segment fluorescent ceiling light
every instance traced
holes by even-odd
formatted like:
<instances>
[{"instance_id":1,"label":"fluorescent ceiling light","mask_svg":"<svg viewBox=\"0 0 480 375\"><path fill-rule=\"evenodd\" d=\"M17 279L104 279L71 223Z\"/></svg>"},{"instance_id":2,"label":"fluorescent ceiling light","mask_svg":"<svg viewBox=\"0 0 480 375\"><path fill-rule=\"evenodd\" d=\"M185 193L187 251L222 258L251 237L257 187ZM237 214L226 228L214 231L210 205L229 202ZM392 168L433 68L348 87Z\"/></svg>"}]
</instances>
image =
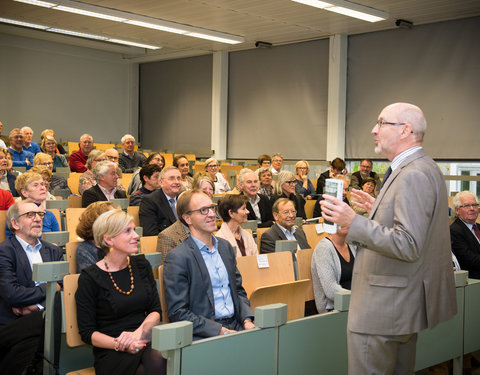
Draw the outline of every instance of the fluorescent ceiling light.
<instances>
[{"instance_id":1,"label":"fluorescent ceiling light","mask_svg":"<svg viewBox=\"0 0 480 375\"><path fill-rule=\"evenodd\" d=\"M40 29L45 31L64 34L79 37L97 40L109 42L119 44L139 47L141 48L152 49L156 50L162 48L162 47L131 41L114 38L108 36L91 34L56 28L44 25L35 24L14 20L10 19L0 18L0 22L21 26L23 26L31 28Z\"/></svg>"},{"instance_id":2,"label":"fluorescent ceiling light","mask_svg":"<svg viewBox=\"0 0 480 375\"><path fill-rule=\"evenodd\" d=\"M157 49L161 48L161 47L145 44L128 41L117 39L107 39L107 41L114 43L123 44L137 47L149 49Z\"/></svg>"},{"instance_id":3,"label":"fluorescent ceiling light","mask_svg":"<svg viewBox=\"0 0 480 375\"><path fill-rule=\"evenodd\" d=\"M327 2L323 1L311 0L291 0L296 2L326 10L363 20L370 22L376 22L388 19L390 15L386 12L348 1L344 0L330 0Z\"/></svg>"},{"instance_id":4,"label":"fluorescent ceiling light","mask_svg":"<svg viewBox=\"0 0 480 375\"><path fill-rule=\"evenodd\" d=\"M14 20L2 18L0 18L0 22L16 25L22 26L39 29L43 29L44 30L48 28L47 26L44 26L30 23Z\"/></svg>"},{"instance_id":5,"label":"fluorescent ceiling light","mask_svg":"<svg viewBox=\"0 0 480 375\"><path fill-rule=\"evenodd\" d=\"M84 15L98 18L105 19L118 22L125 22L126 20L125 18L121 18L117 17L90 11L75 8L59 5L52 8L50 9L54 9Z\"/></svg>"},{"instance_id":6,"label":"fluorescent ceiling light","mask_svg":"<svg viewBox=\"0 0 480 375\"><path fill-rule=\"evenodd\" d=\"M154 29L167 32L181 34L186 34L185 30L178 29L157 24L155 24L147 22L132 20L126 20L125 23L143 27L148 28Z\"/></svg>"},{"instance_id":7,"label":"fluorescent ceiling light","mask_svg":"<svg viewBox=\"0 0 480 375\"><path fill-rule=\"evenodd\" d=\"M228 37L229 38L218 36L210 35L192 32L186 34L185 35L199 38L206 39L219 42L231 44L236 44L241 43L245 40L241 37L234 36L232 35ZM238 39L233 39L233 37L240 38Z\"/></svg>"},{"instance_id":8,"label":"fluorescent ceiling light","mask_svg":"<svg viewBox=\"0 0 480 375\"><path fill-rule=\"evenodd\" d=\"M16 1L33 5L50 8L54 6L56 5L49 2L41 1L37 0L16 0Z\"/></svg>"},{"instance_id":9,"label":"fluorescent ceiling light","mask_svg":"<svg viewBox=\"0 0 480 375\"><path fill-rule=\"evenodd\" d=\"M133 25L162 31L190 36L224 43L235 44L241 43L245 41L244 37L193 26L183 24L150 17L103 7L95 5L83 3L71 0L49 0L45 1L33 0L14 0L19 2L46 7L53 9L66 11L88 16L90 16Z\"/></svg>"}]
</instances>

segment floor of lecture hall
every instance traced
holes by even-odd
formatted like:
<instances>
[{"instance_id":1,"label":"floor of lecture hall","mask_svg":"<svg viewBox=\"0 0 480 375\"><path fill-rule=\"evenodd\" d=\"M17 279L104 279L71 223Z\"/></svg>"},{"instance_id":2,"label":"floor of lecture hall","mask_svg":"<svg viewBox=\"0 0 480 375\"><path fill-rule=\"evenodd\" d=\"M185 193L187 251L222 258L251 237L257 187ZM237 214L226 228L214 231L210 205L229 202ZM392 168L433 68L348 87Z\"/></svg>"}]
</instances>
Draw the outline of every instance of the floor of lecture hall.
<instances>
[{"instance_id":1,"label":"floor of lecture hall","mask_svg":"<svg viewBox=\"0 0 480 375\"><path fill-rule=\"evenodd\" d=\"M464 355L464 364L463 375L480 375L480 350L471 354ZM429 368L416 372L415 375L449 375L453 374L453 361L451 360Z\"/></svg>"}]
</instances>

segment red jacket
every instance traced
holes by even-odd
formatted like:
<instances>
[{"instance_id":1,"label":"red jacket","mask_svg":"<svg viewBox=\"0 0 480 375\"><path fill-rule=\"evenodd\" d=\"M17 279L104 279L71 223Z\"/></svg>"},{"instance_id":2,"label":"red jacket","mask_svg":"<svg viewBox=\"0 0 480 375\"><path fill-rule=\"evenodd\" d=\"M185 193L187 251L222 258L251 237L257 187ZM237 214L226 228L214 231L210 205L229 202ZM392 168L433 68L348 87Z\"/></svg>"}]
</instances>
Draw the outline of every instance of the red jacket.
<instances>
[{"instance_id":1,"label":"red jacket","mask_svg":"<svg viewBox=\"0 0 480 375\"><path fill-rule=\"evenodd\" d=\"M69 161L69 166L72 172L82 173L86 171L87 170L86 166L87 156L80 150L77 151L71 154Z\"/></svg>"}]
</instances>

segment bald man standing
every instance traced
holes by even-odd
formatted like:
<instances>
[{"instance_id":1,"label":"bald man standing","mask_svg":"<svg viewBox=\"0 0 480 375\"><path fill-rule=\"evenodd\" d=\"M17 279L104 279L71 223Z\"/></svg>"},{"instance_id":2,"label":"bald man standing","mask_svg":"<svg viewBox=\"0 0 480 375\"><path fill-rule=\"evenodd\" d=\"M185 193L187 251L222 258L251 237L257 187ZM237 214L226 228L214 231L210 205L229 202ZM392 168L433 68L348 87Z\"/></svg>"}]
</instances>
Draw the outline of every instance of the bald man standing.
<instances>
[{"instance_id":1,"label":"bald man standing","mask_svg":"<svg viewBox=\"0 0 480 375\"><path fill-rule=\"evenodd\" d=\"M323 217L349 229L346 240L358 247L353 274L347 333L349 374L414 374L417 333L452 318L456 313L455 287L452 266L446 186L442 174L433 160L427 156L422 147L423 137L426 130L426 121L423 113L419 107L405 103L395 103L384 108L371 132L374 138L375 152L387 158L392 162L376 200L363 191L353 190L352 194L369 213L368 217L356 215L353 209L338 199L326 195L321 203Z\"/></svg>"}]
</instances>

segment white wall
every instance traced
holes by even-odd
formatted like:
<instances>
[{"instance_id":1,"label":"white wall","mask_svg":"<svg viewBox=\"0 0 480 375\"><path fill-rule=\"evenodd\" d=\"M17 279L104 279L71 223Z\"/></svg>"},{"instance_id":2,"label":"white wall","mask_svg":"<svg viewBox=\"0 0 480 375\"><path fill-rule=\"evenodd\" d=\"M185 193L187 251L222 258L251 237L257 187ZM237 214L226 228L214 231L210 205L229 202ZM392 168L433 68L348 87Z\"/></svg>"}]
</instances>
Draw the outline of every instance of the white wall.
<instances>
[{"instance_id":1,"label":"white wall","mask_svg":"<svg viewBox=\"0 0 480 375\"><path fill-rule=\"evenodd\" d=\"M16 36L0 34L0 121L4 123L3 134L7 135L12 128L28 125L35 131L34 140L38 141L42 130L46 128L54 128L57 138L67 138L77 140L81 134L87 132L92 134L96 142L105 143L119 140L124 133L137 134L138 122L138 65L129 63L119 54Z\"/></svg>"}]
</instances>

